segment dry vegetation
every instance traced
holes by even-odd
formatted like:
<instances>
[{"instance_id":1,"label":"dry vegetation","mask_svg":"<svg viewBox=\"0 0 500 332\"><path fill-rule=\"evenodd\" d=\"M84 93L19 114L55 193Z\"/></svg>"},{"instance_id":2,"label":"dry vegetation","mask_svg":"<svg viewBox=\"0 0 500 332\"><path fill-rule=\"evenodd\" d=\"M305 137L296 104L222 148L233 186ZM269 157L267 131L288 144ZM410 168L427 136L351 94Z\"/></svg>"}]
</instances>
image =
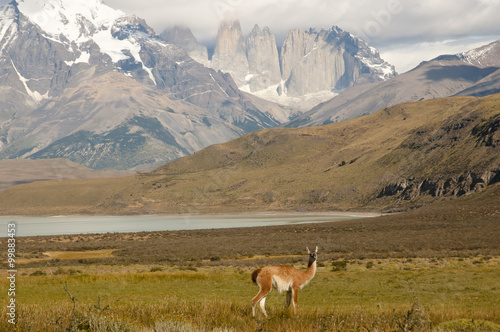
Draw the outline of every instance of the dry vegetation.
<instances>
[{"instance_id":1,"label":"dry vegetation","mask_svg":"<svg viewBox=\"0 0 500 332\"><path fill-rule=\"evenodd\" d=\"M134 174L134 171L120 171L114 170L102 171L98 171L90 169L66 159L60 158L54 159L42 159L38 160L20 159L4 159L0 160L0 191L8 187L20 184L39 181L56 180L60 181L66 179L105 177L116 177L130 175Z\"/></svg>"}]
</instances>

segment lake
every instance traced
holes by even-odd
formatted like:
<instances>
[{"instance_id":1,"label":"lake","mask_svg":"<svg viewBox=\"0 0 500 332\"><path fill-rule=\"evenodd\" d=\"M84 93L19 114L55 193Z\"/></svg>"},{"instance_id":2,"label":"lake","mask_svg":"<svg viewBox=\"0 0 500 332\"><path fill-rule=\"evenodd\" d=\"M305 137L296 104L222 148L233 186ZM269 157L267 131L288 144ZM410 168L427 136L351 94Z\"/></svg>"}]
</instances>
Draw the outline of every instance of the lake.
<instances>
[{"instance_id":1,"label":"lake","mask_svg":"<svg viewBox=\"0 0 500 332\"><path fill-rule=\"evenodd\" d=\"M138 216L63 216L41 217L0 217L0 237L7 236L7 223L16 222L16 236L58 235L69 234L128 232L185 230L227 228L297 224L341 221L375 216L375 214L238 214L236 215L228 215L160 216L156 215Z\"/></svg>"}]
</instances>

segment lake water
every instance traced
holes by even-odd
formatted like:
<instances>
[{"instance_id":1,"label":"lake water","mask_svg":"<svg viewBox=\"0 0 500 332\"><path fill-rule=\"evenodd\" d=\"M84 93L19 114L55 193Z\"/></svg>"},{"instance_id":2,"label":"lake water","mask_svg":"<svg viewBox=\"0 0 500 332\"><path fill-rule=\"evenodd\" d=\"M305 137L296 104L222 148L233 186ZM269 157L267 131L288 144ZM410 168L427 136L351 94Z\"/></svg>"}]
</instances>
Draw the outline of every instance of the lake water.
<instances>
[{"instance_id":1,"label":"lake water","mask_svg":"<svg viewBox=\"0 0 500 332\"><path fill-rule=\"evenodd\" d=\"M185 216L68 216L42 217L0 217L0 237L7 236L7 224L12 222L16 223L16 236L56 235L69 234L128 232L184 230L247 227L294 224L331 222L362 218L370 215L344 214L249 214L245 215L207 215Z\"/></svg>"}]
</instances>

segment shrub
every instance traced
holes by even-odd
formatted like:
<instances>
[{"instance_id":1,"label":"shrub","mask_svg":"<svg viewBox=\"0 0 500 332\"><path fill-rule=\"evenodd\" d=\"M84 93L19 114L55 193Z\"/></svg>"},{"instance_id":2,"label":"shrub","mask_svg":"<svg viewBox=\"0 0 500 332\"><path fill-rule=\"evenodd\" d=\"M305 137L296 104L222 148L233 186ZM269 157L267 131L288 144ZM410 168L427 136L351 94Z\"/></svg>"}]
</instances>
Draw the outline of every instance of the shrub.
<instances>
[{"instance_id":1,"label":"shrub","mask_svg":"<svg viewBox=\"0 0 500 332\"><path fill-rule=\"evenodd\" d=\"M345 261L333 261L332 264L332 271L346 271L347 269L347 261L343 260Z\"/></svg>"},{"instance_id":2,"label":"shrub","mask_svg":"<svg viewBox=\"0 0 500 332\"><path fill-rule=\"evenodd\" d=\"M464 319L460 319L441 323L437 326L437 331L461 331L465 332L480 331L500 331L500 325L496 324L492 322L482 320Z\"/></svg>"},{"instance_id":3,"label":"shrub","mask_svg":"<svg viewBox=\"0 0 500 332\"><path fill-rule=\"evenodd\" d=\"M33 276L45 276L46 274L45 272L41 270L38 270L34 272L30 275Z\"/></svg>"}]
</instances>

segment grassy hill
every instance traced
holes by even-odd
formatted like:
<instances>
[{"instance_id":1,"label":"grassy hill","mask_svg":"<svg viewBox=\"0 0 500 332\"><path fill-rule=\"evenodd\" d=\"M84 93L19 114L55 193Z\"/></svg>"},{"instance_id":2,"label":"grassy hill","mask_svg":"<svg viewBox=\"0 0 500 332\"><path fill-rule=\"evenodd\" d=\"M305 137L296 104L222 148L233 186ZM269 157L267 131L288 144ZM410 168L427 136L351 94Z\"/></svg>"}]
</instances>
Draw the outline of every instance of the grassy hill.
<instances>
[{"instance_id":1,"label":"grassy hill","mask_svg":"<svg viewBox=\"0 0 500 332\"><path fill-rule=\"evenodd\" d=\"M101 171L90 169L64 158L58 158L54 159L38 159L34 160L28 159L4 159L0 160L0 191L8 187L24 183L29 183L38 181L71 179L84 178L107 177L113 177L131 175L136 173L134 171L108 170Z\"/></svg>"},{"instance_id":2,"label":"grassy hill","mask_svg":"<svg viewBox=\"0 0 500 332\"><path fill-rule=\"evenodd\" d=\"M410 209L438 200L447 200L475 192L500 180L500 94L480 98L472 97L456 97L402 104L380 110L374 114L339 123L309 128L276 128L257 131L224 144L213 145L192 155L170 163L152 172L117 178L58 181L51 181L15 186L0 192L0 211L4 214L71 214L78 213L101 214L138 213L211 213L257 211L380 210Z\"/></svg>"}]
</instances>

